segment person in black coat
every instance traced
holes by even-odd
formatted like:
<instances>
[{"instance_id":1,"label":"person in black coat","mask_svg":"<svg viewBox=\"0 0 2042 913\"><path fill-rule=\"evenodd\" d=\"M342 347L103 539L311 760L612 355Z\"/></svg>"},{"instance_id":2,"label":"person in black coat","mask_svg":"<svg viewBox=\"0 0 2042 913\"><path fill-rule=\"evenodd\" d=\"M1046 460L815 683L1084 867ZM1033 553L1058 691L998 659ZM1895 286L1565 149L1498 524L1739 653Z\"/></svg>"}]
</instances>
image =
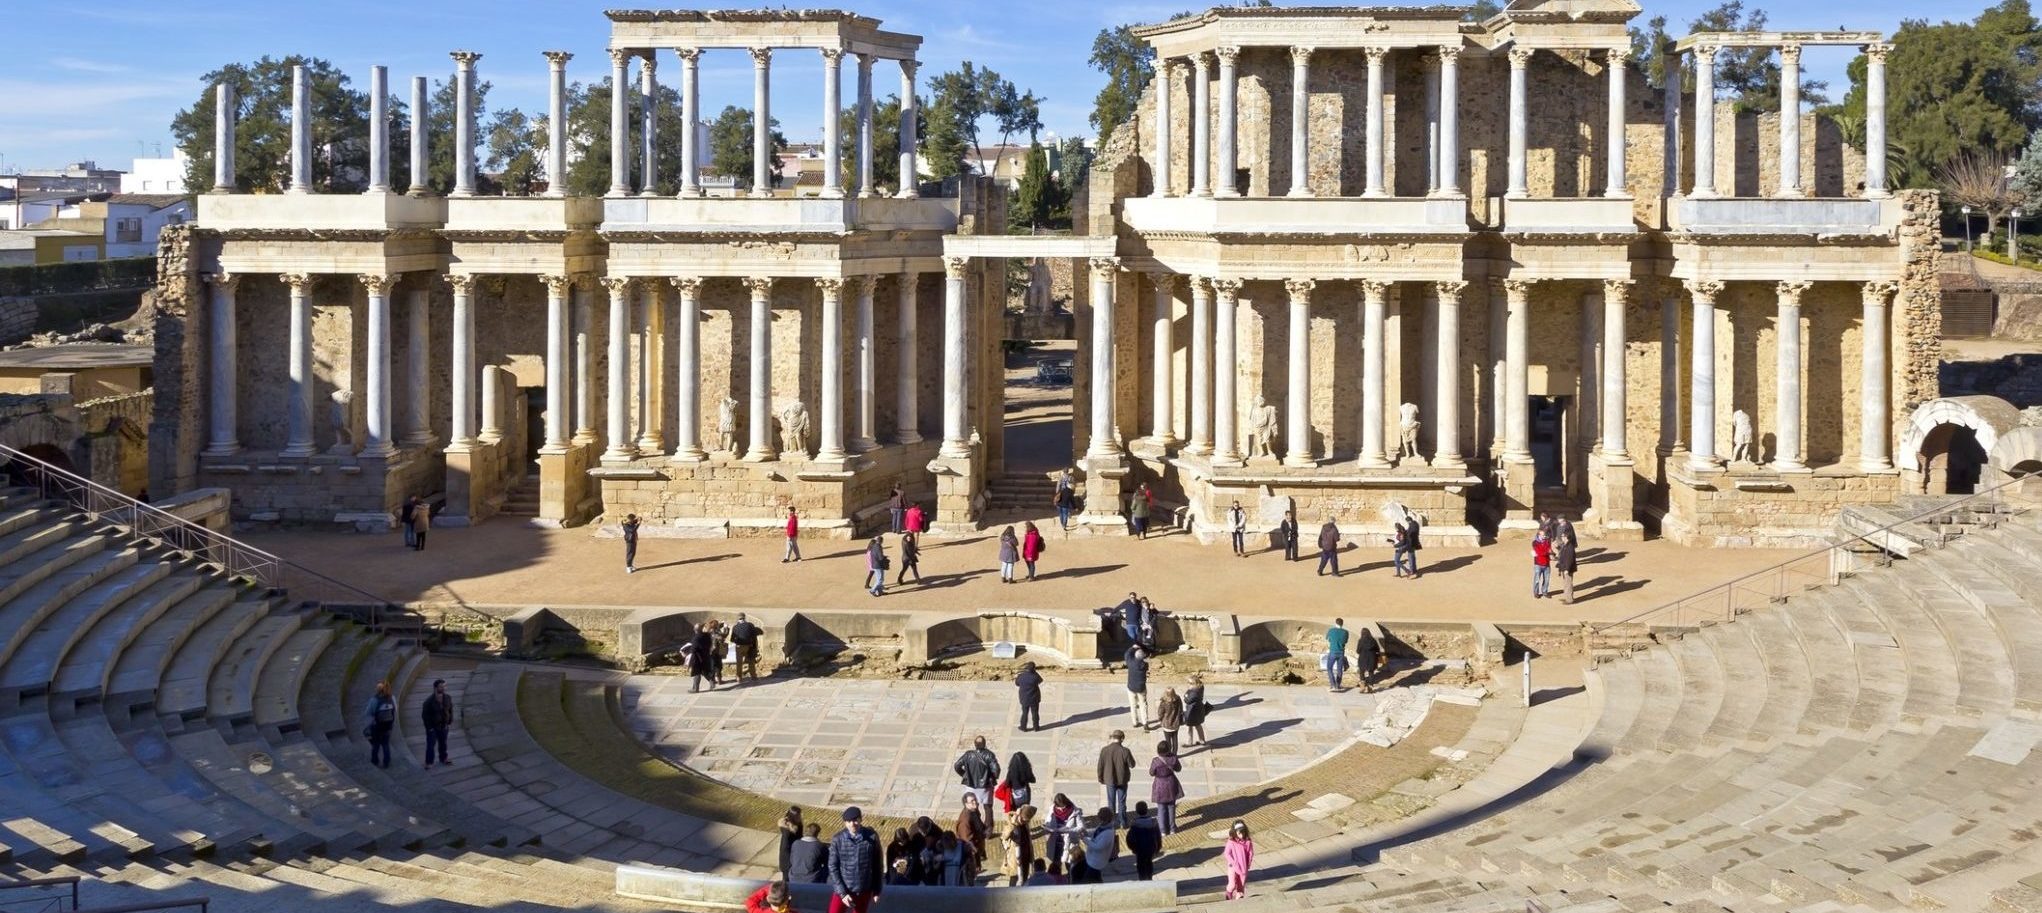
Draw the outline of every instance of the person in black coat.
<instances>
[{"instance_id":1,"label":"person in black coat","mask_svg":"<svg viewBox=\"0 0 2042 913\"><path fill-rule=\"evenodd\" d=\"M1043 679L1033 662L1026 662L1015 678L1014 683L1017 688L1017 696L1020 706L1019 730L1023 731L1040 730L1040 708Z\"/></svg>"},{"instance_id":2,"label":"person in black coat","mask_svg":"<svg viewBox=\"0 0 2042 913\"><path fill-rule=\"evenodd\" d=\"M812 823L805 825L805 836L800 840L794 842L789 852L789 866L788 879L790 883L822 884L828 881L828 857L829 845L820 840L820 825Z\"/></svg>"},{"instance_id":3,"label":"person in black coat","mask_svg":"<svg viewBox=\"0 0 2042 913\"><path fill-rule=\"evenodd\" d=\"M1291 562L1299 561L1299 548L1300 532L1294 512L1288 510L1279 526L1279 534L1283 547L1285 560Z\"/></svg>"},{"instance_id":4,"label":"person in black coat","mask_svg":"<svg viewBox=\"0 0 2042 913\"><path fill-rule=\"evenodd\" d=\"M1381 654L1381 647L1369 628L1365 626L1359 629L1355 644L1356 660L1356 668L1361 688L1365 693L1372 692L1375 675Z\"/></svg>"},{"instance_id":5,"label":"person in black coat","mask_svg":"<svg viewBox=\"0 0 2042 913\"><path fill-rule=\"evenodd\" d=\"M691 692L698 692L704 680L709 680L713 691L718 657L715 655L714 638L706 624L698 627L690 643L688 662L691 678Z\"/></svg>"},{"instance_id":6,"label":"person in black coat","mask_svg":"<svg viewBox=\"0 0 2042 913\"><path fill-rule=\"evenodd\" d=\"M431 768L436 763L451 764L447 748L448 733L455 716L452 698L446 690L444 679L435 679L433 691L425 700L422 708L421 721L426 733L426 752L424 767Z\"/></svg>"}]
</instances>

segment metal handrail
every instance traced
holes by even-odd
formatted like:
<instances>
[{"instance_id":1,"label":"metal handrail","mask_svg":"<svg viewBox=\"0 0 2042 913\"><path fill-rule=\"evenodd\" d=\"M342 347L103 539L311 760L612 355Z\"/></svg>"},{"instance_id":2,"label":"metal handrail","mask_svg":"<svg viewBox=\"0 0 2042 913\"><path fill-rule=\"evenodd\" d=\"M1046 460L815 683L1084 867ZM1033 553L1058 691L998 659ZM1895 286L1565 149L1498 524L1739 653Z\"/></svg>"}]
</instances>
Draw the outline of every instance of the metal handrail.
<instances>
[{"instance_id":1,"label":"metal handrail","mask_svg":"<svg viewBox=\"0 0 2042 913\"><path fill-rule=\"evenodd\" d=\"M70 909L74 911L78 910L80 901L80 876L51 876L38 878L4 881L0 881L0 891L20 889L29 889L68 886L70 890ZM63 910L61 896L47 900L45 909ZM0 908L11 908L18 904L35 902L33 901L0 901Z\"/></svg>"},{"instance_id":2,"label":"metal handrail","mask_svg":"<svg viewBox=\"0 0 2042 913\"><path fill-rule=\"evenodd\" d=\"M1789 574L1798 573L1811 577L1819 576L1822 583L1832 585L1850 569L1838 570L1838 555L1853 555L1849 548L1863 542L1885 550L1876 540L1884 538L1900 527L1974 508L1981 499L1990 501L1994 514L2002 501L2001 491L2024 482L2024 478L2016 477L1905 518L1712 586L1686 597L1654 607L1619 620L1590 625L1590 633L1598 634L1614 627L1639 623L1643 620L1669 613L1680 615L1690 604L1706 600L1713 604L1719 597L1724 605L1723 620L1733 619L1737 613L1736 598L1740 589L1764 595L1768 601L1782 601L1791 593L1786 583ZM1822 569L1819 575L1795 568L1820 560ZM1947 534L1937 530L1937 546L1948 543Z\"/></svg>"},{"instance_id":3,"label":"metal handrail","mask_svg":"<svg viewBox=\"0 0 2042 913\"><path fill-rule=\"evenodd\" d=\"M148 913L154 911L177 909L196 906L202 913L209 911L210 897L194 897L192 898L176 899L90 908L79 913Z\"/></svg>"}]
</instances>

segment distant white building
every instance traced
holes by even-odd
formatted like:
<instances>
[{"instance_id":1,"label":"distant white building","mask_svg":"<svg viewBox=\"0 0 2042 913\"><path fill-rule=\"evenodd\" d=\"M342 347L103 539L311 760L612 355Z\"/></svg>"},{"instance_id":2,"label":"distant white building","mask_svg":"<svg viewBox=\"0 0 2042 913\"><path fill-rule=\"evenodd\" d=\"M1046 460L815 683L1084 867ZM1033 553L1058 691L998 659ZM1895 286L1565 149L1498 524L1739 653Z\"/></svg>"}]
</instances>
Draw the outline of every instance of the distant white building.
<instances>
[{"instance_id":1,"label":"distant white building","mask_svg":"<svg viewBox=\"0 0 2042 913\"><path fill-rule=\"evenodd\" d=\"M134 158L131 170L120 177L120 192L124 194L181 194L189 192L185 185L185 180L188 158L182 150L176 150L171 158Z\"/></svg>"}]
</instances>

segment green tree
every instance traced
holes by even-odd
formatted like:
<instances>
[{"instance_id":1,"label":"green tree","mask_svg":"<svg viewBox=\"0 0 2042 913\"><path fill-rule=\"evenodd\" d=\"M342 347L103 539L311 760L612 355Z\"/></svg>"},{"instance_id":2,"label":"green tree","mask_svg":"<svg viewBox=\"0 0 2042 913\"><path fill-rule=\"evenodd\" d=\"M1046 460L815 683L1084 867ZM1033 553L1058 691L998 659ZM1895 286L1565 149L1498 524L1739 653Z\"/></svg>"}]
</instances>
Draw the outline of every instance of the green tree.
<instances>
[{"instance_id":1,"label":"green tree","mask_svg":"<svg viewBox=\"0 0 2042 913\"><path fill-rule=\"evenodd\" d=\"M511 195L526 196L533 192L541 170L540 158L546 146L546 134L541 126L525 115L521 110L514 108L495 112L491 120L483 131L487 153L484 170L497 175L500 192Z\"/></svg>"},{"instance_id":2,"label":"green tree","mask_svg":"<svg viewBox=\"0 0 2042 913\"><path fill-rule=\"evenodd\" d=\"M1468 8L1463 20L1475 22L1483 22L1503 11L1501 5L1494 0L1477 0Z\"/></svg>"},{"instance_id":3,"label":"green tree","mask_svg":"<svg viewBox=\"0 0 2042 913\"><path fill-rule=\"evenodd\" d=\"M451 74L447 80L435 82L426 121L428 147L426 184L433 192L444 194L450 192L455 184L455 160L457 139L455 133L457 94L454 78ZM474 85L476 129L472 136L475 148L470 150L478 163L483 161L483 152L492 123L485 103L491 86L490 82L478 80ZM408 183L408 152L409 140L408 135L402 145L407 149L404 171ZM486 182L478 173L478 192L484 191Z\"/></svg>"},{"instance_id":4,"label":"green tree","mask_svg":"<svg viewBox=\"0 0 2042 913\"><path fill-rule=\"evenodd\" d=\"M1050 151L1038 143L1031 143L1026 166L1009 209L1009 229L1011 233L1027 233L1052 225L1060 212L1064 214L1064 220L1068 222L1068 193L1064 184L1053 177L1049 167Z\"/></svg>"},{"instance_id":5,"label":"green tree","mask_svg":"<svg viewBox=\"0 0 2042 913\"><path fill-rule=\"evenodd\" d=\"M611 90L608 78L599 83L571 85L568 89L566 131L571 146L565 184L569 195L600 196L607 193L611 182L610 154L611 150ZM680 179L680 149L684 133L678 90L662 85L656 94L657 116L654 151L656 175L652 192L668 196L678 192ZM627 123L627 165L634 177L633 187L643 178L642 148L643 128L638 95L634 88L628 97L633 109ZM536 149L544 150L551 127L535 134L532 141Z\"/></svg>"},{"instance_id":6,"label":"green tree","mask_svg":"<svg viewBox=\"0 0 2042 913\"><path fill-rule=\"evenodd\" d=\"M1646 73L1650 86L1664 89L1668 61L1667 47L1673 40L1666 28L1667 18L1661 15L1648 20L1643 27L1633 25L1628 28L1633 59L1638 67ZM1693 81L1684 78L1682 88L1690 88Z\"/></svg>"},{"instance_id":7,"label":"green tree","mask_svg":"<svg viewBox=\"0 0 2042 913\"><path fill-rule=\"evenodd\" d=\"M1089 120L1103 146L1115 129L1132 118L1143 92L1153 77L1154 49L1134 35L1130 24L1101 30L1095 38L1089 64L1106 75L1106 83L1095 97L1095 108Z\"/></svg>"},{"instance_id":8,"label":"green tree","mask_svg":"<svg viewBox=\"0 0 2042 913\"><path fill-rule=\"evenodd\" d=\"M356 192L366 187L368 155L368 96L349 87L349 78L326 60L293 55L281 58L265 57L250 64L232 63L201 76L202 89L195 104L174 116L170 128L179 148L187 154L186 186L196 191L213 186L215 86L223 82L233 86L237 101L235 147L236 180L244 192L281 192L289 185L290 120L293 66L307 66L311 95L312 184L328 192Z\"/></svg>"},{"instance_id":9,"label":"green tree","mask_svg":"<svg viewBox=\"0 0 2042 913\"><path fill-rule=\"evenodd\" d=\"M1719 97L1728 98L1737 110L1758 113L1775 112L1780 109L1781 67L1770 47L1723 48L1716 56L1717 69L1714 85ZM1703 13L1689 24L1689 32L1767 31L1768 17L1765 10L1754 8L1747 13L1742 0L1729 0ZM1826 102L1827 84L1823 81L1804 79L1800 88L1804 104L1820 105Z\"/></svg>"},{"instance_id":10,"label":"green tree","mask_svg":"<svg viewBox=\"0 0 2042 913\"><path fill-rule=\"evenodd\" d=\"M927 109L922 121L920 139L922 157L930 174L938 180L944 180L970 171L966 160L971 151L971 145L954 109L940 106L933 106Z\"/></svg>"},{"instance_id":11,"label":"green tree","mask_svg":"<svg viewBox=\"0 0 2042 913\"><path fill-rule=\"evenodd\" d=\"M714 171L735 178L739 187L750 189L753 174L754 154L753 111L728 105L710 126L710 163ZM771 141L775 152L784 151L788 142L779 128L778 119L771 121ZM769 165L769 174L776 186L781 176L781 163L777 155Z\"/></svg>"},{"instance_id":12,"label":"green tree","mask_svg":"<svg viewBox=\"0 0 2042 913\"><path fill-rule=\"evenodd\" d=\"M873 116L874 154L874 181L878 186L899 187L899 130L902 102L897 94L874 102ZM858 160L857 105L845 107L840 116L839 129L842 142L841 180L844 187L852 187L856 177Z\"/></svg>"},{"instance_id":13,"label":"green tree","mask_svg":"<svg viewBox=\"0 0 2042 913\"><path fill-rule=\"evenodd\" d=\"M1013 134L1027 134L1032 146L1043 127L1040 117L1040 100L1031 91L1017 94L1012 83L1003 81L1003 92L991 107L991 113L995 118L1001 131L1000 146L1005 147Z\"/></svg>"},{"instance_id":14,"label":"green tree","mask_svg":"<svg viewBox=\"0 0 2042 913\"><path fill-rule=\"evenodd\" d=\"M977 67L967 59L959 69L940 74L931 80L932 102L927 120L938 122L947 144L953 137L971 152L971 167L990 167L981 144L980 121L991 116L1004 132L1037 132L1041 126L1032 93L1024 102L1013 84L990 69Z\"/></svg>"}]
</instances>

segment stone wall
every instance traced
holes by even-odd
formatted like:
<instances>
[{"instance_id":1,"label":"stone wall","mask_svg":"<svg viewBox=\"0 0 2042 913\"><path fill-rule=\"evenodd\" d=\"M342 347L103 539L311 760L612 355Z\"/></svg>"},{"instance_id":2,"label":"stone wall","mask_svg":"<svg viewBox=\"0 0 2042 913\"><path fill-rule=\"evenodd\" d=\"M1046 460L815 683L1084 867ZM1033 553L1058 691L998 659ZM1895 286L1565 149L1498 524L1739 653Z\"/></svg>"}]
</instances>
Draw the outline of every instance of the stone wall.
<instances>
[{"instance_id":1,"label":"stone wall","mask_svg":"<svg viewBox=\"0 0 2042 913\"><path fill-rule=\"evenodd\" d=\"M1900 404L1894 414L1896 428L1918 406L1939 396L1937 371L1942 357L1940 293L1938 262L1941 235L1939 194L1929 190L1909 190L1898 193L1905 214L1899 229L1903 262L1902 277L1894 308L1896 353L1891 363L1896 367L1896 393Z\"/></svg>"},{"instance_id":2,"label":"stone wall","mask_svg":"<svg viewBox=\"0 0 2042 913\"><path fill-rule=\"evenodd\" d=\"M204 389L202 347L207 333L199 314L200 290L196 273L198 233L192 222L165 227L159 236L155 312L153 380L156 389L172 392L155 398L149 436L149 491L158 497L179 494L197 486L198 455L205 430L200 391Z\"/></svg>"},{"instance_id":3,"label":"stone wall","mask_svg":"<svg viewBox=\"0 0 2042 913\"><path fill-rule=\"evenodd\" d=\"M1662 536L1683 545L1709 547L1810 548L1827 544L1841 509L1854 505L1890 503L1900 492L1900 474L1865 476L1854 471L1820 471L1807 475L1794 474L1788 484L1780 484L1781 477L1764 472L1723 474L1706 486L1678 481L1669 487L1671 509L1662 524Z\"/></svg>"}]
</instances>

